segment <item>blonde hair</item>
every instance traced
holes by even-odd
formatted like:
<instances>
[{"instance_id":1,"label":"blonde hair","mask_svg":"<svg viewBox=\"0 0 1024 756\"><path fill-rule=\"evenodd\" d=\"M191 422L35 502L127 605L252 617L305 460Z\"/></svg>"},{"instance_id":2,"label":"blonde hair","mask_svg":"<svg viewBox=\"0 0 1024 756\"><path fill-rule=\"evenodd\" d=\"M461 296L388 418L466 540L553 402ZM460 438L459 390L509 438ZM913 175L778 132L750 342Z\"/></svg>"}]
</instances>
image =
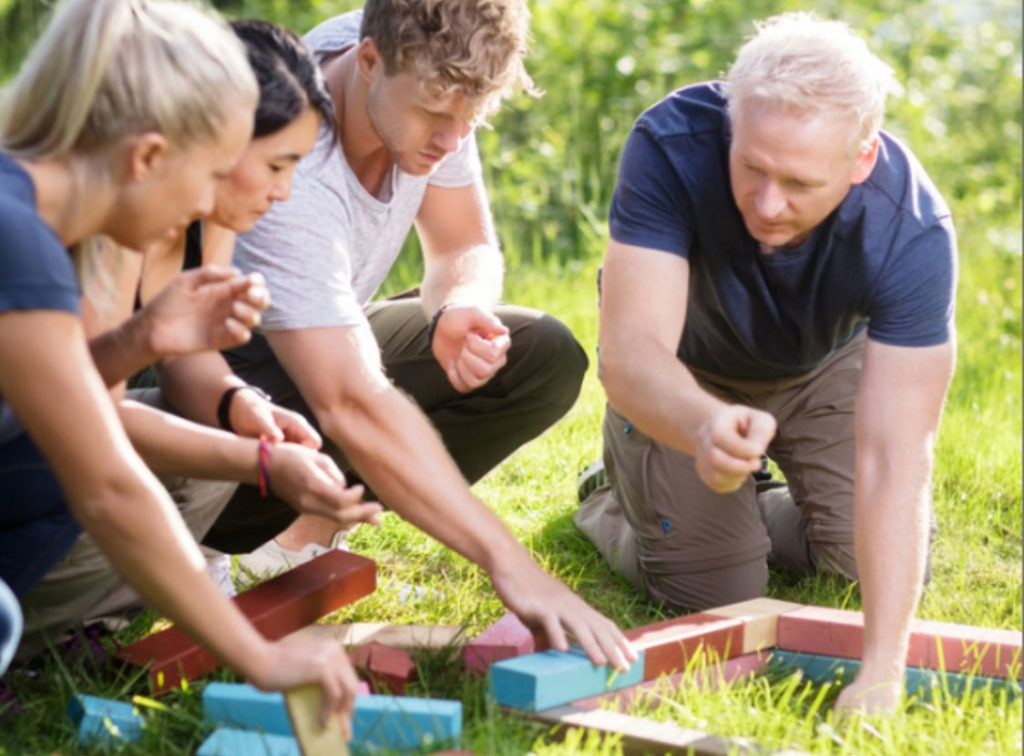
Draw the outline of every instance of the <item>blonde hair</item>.
<instances>
[{"instance_id":1,"label":"blonde hair","mask_svg":"<svg viewBox=\"0 0 1024 756\"><path fill-rule=\"evenodd\" d=\"M360 37L373 39L381 52L387 75L404 72L415 74L426 91L440 99L458 92L476 106L481 118L498 110L501 100L519 90L538 95L522 61L527 47L529 13L523 0L368 0L364 8Z\"/></svg>"},{"instance_id":2,"label":"blonde hair","mask_svg":"<svg viewBox=\"0 0 1024 756\"><path fill-rule=\"evenodd\" d=\"M93 153L127 136L148 131L161 132L173 146L186 146L214 138L232 108L254 106L259 92L241 42L221 18L193 4L163 0L66 0L57 6L46 28L0 99L0 149L12 156L29 159Z\"/></svg>"},{"instance_id":3,"label":"blonde hair","mask_svg":"<svg viewBox=\"0 0 1024 756\"><path fill-rule=\"evenodd\" d=\"M742 47L724 82L730 118L735 119L740 110L750 106L782 109L798 115L832 113L850 117L856 132L850 136L857 153L869 148L881 125L887 93L900 91L891 68L872 53L865 42L846 23L818 19L809 13L795 12L776 16L755 24L757 31Z\"/></svg>"}]
</instances>

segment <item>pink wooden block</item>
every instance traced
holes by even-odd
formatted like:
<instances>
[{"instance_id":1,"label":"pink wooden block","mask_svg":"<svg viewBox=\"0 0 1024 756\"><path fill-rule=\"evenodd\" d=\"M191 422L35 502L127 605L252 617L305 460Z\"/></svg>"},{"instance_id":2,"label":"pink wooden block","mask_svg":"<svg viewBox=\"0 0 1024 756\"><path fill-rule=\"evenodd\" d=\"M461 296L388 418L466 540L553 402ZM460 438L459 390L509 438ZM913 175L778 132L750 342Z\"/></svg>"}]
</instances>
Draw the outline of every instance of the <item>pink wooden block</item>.
<instances>
[{"instance_id":1,"label":"pink wooden block","mask_svg":"<svg viewBox=\"0 0 1024 756\"><path fill-rule=\"evenodd\" d=\"M470 672L486 673L492 663L505 659L546 649L547 645L546 639L538 637L514 614L509 612L464 646L462 655L465 666Z\"/></svg>"},{"instance_id":2,"label":"pink wooden block","mask_svg":"<svg viewBox=\"0 0 1024 756\"><path fill-rule=\"evenodd\" d=\"M1011 676L1021 679L1022 636L1019 631L987 628L932 621L916 620L912 626L915 634L923 637L928 653L927 667L957 673L971 673L984 676L1004 678Z\"/></svg>"},{"instance_id":3,"label":"pink wooden block","mask_svg":"<svg viewBox=\"0 0 1024 756\"><path fill-rule=\"evenodd\" d=\"M364 695L371 695L371 690L369 685L366 681L360 680L357 685L356 694L357 696Z\"/></svg>"},{"instance_id":4,"label":"pink wooden block","mask_svg":"<svg viewBox=\"0 0 1024 756\"><path fill-rule=\"evenodd\" d=\"M778 649L856 659L861 659L863 654L863 616L861 612L823 607L809 606L778 616ZM909 641L906 663L910 667L929 667L929 647L934 645L934 640L930 640L926 635L912 630Z\"/></svg>"},{"instance_id":5,"label":"pink wooden block","mask_svg":"<svg viewBox=\"0 0 1024 756\"><path fill-rule=\"evenodd\" d=\"M723 618L704 613L697 613L627 630L623 633L638 651L644 651L644 680L652 680L664 675L671 675L683 669L691 657L700 650L717 655L720 660L742 655L744 625L741 619Z\"/></svg>"}]
</instances>

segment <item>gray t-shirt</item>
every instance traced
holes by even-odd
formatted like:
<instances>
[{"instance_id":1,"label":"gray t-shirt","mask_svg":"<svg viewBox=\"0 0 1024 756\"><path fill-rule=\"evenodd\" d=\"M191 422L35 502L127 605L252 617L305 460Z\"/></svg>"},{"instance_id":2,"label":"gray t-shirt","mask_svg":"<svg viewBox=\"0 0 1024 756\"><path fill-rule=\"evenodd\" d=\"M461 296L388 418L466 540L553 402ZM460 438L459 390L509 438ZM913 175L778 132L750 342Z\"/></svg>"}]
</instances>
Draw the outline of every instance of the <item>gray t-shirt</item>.
<instances>
[{"instance_id":1,"label":"gray t-shirt","mask_svg":"<svg viewBox=\"0 0 1024 756\"><path fill-rule=\"evenodd\" d=\"M362 187L346 160L340 145L324 130L312 152L297 165L290 199L276 203L251 231L238 237L234 252L234 264L245 272L260 271L267 278L272 304L263 315L262 328L269 331L364 324L363 307L368 304L388 274L416 217L428 186L459 187L476 184L483 193L481 164L473 134L464 140L458 151L445 157L431 176L412 176L392 166L379 197L372 196ZM341 51L357 42L362 11L355 11L331 19L314 28L304 39L319 58Z\"/></svg>"}]
</instances>

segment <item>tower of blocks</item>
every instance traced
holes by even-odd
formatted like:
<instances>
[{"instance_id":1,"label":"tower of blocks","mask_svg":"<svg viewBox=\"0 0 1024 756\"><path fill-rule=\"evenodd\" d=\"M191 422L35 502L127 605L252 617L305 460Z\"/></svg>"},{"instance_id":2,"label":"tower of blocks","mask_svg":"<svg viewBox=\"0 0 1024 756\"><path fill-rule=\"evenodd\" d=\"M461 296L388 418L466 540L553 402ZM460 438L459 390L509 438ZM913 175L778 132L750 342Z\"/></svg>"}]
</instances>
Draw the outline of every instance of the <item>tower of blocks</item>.
<instances>
[{"instance_id":1,"label":"tower of blocks","mask_svg":"<svg viewBox=\"0 0 1024 756\"><path fill-rule=\"evenodd\" d=\"M641 656L628 674L617 674L609 667L594 667L577 647L566 653L550 651L512 656L513 642L496 654L489 670L490 691L500 706L525 716L564 727L583 727L623 736L623 744L633 749L686 749L693 754L764 753L763 747L624 714L630 703L668 675L671 684L678 684L691 659L702 652L721 662L711 668L690 671L698 685L711 686L749 676L770 666L801 670L806 678L819 682L852 678L859 666L863 647L863 613L760 598L632 629L625 632ZM928 695L939 687L955 692L970 687L1005 686L1015 697L1021 694L1021 633L930 621L914 621L907 657L906 691Z\"/></svg>"}]
</instances>

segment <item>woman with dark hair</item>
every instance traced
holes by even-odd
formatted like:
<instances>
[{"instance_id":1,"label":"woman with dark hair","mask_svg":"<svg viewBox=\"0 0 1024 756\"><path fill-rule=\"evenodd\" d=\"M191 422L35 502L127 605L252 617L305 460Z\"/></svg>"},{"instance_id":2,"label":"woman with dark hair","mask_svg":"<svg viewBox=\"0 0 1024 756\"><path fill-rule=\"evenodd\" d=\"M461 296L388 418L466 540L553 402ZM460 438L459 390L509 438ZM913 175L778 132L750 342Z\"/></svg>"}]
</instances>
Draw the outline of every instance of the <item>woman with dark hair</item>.
<instances>
[{"instance_id":1,"label":"woman with dark hair","mask_svg":"<svg viewBox=\"0 0 1024 756\"><path fill-rule=\"evenodd\" d=\"M219 351L208 351L164 358L155 366L161 388L131 389L117 407L128 434L148 465L164 479L193 537L200 541L240 482L261 482L300 511L329 517L345 528L362 521L377 523L379 504L361 502L362 487L345 488L345 479L333 461L319 452L321 437L300 415L278 407L233 375ZM143 255L127 256L109 239L91 249L92 262L99 269L116 270L100 298L101 281L87 282L83 307L88 334L99 334L145 312L169 285L201 272L189 269L230 263L235 233L248 230L275 202L287 199L296 163L311 150L318 137L335 139L336 117L316 64L296 35L265 21L247 20L231 24L243 44L260 90L253 122L253 136L234 167L217 181L212 212L148 247ZM67 556L22 600L26 616L22 655L28 656L44 647L46 639L75 625L137 606L138 598L110 567L91 538L82 535ZM159 356L122 344L103 372L109 385L115 385ZM225 594L234 594L228 556L206 550L209 570ZM261 473L259 456L265 455L265 468ZM114 397L122 397L123 387L117 386ZM103 298L104 306L94 306L93 300Z\"/></svg>"}]
</instances>

